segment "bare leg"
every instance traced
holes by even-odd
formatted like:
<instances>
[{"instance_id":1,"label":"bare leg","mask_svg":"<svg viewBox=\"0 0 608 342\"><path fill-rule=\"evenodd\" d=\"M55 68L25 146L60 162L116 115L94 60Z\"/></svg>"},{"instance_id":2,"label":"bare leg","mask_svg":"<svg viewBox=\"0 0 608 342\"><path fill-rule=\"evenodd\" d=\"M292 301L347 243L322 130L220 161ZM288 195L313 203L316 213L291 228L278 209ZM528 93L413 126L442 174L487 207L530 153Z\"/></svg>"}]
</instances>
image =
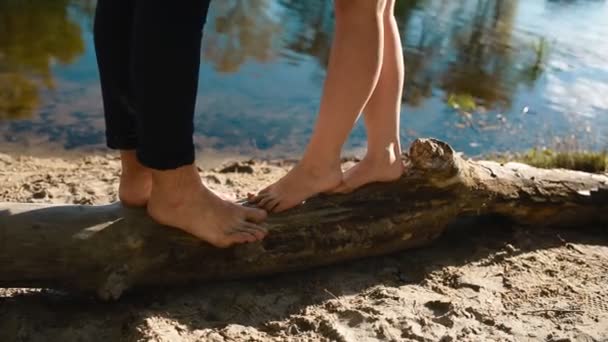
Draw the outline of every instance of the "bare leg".
<instances>
[{"instance_id":1,"label":"bare leg","mask_svg":"<svg viewBox=\"0 0 608 342\"><path fill-rule=\"evenodd\" d=\"M152 177L153 185L147 208L149 215L158 222L165 225L181 229L218 247L227 247L234 244L259 241L264 238L267 233L265 229L256 224L266 219L266 213L256 208L249 208L225 201L206 188L203 184L194 165L188 165L174 170L162 171L152 170Z\"/></svg>"},{"instance_id":2,"label":"bare leg","mask_svg":"<svg viewBox=\"0 0 608 342\"><path fill-rule=\"evenodd\" d=\"M393 14L394 10L395 0L388 0L384 15L384 50L382 68L380 78L371 98L363 111L368 138L368 145L367 154L361 162L345 172L342 185L335 190L339 192L349 192L369 183L391 181L399 178L403 172L403 164L400 156L401 152L399 129L401 105L404 77L404 70L402 46L396 21Z\"/></svg>"},{"instance_id":3,"label":"bare leg","mask_svg":"<svg viewBox=\"0 0 608 342\"><path fill-rule=\"evenodd\" d=\"M310 142L301 161L284 177L276 183L265 189L251 201L270 211L279 212L295 206L318 193L330 191L338 186L342 180L340 165L340 156L341 150L355 122L371 95L380 75L383 45L383 13L386 0L336 0L336 29L317 123Z\"/></svg>"}]
</instances>

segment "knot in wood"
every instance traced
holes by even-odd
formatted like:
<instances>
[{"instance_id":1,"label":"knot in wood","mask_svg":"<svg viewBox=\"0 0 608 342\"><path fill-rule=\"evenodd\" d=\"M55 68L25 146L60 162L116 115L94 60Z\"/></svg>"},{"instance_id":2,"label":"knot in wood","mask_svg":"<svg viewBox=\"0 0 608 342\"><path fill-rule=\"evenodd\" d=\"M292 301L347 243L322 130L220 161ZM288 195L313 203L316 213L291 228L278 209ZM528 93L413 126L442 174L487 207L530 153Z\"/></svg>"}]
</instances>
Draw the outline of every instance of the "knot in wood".
<instances>
[{"instance_id":1,"label":"knot in wood","mask_svg":"<svg viewBox=\"0 0 608 342\"><path fill-rule=\"evenodd\" d=\"M106 277L101 285L97 290L97 294L99 298L105 301L118 300L126 289L128 289L130 284L130 278L131 274L129 265L125 264L116 267L109 270Z\"/></svg>"},{"instance_id":2,"label":"knot in wood","mask_svg":"<svg viewBox=\"0 0 608 342\"><path fill-rule=\"evenodd\" d=\"M431 139L416 139L412 144L410 148L410 159L414 167L415 168L422 171L435 173L439 172L444 173L453 174L457 169L454 150L445 142L435 139L429 138Z\"/></svg>"}]
</instances>

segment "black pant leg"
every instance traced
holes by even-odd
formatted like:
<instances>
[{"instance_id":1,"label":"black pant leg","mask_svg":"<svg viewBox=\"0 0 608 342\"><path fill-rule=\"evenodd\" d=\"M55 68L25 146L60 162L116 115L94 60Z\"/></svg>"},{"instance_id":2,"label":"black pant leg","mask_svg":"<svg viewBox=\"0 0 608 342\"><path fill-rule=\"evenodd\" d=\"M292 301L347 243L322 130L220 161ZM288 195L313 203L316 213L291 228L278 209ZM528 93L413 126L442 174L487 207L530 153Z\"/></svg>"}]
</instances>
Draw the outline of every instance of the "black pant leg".
<instances>
[{"instance_id":1,"label":"black pant leg","mask_svg":"<svg viewBox=\"0 0 608 342\"><path fill-rule=\"evenodd\" d=\"M134 0L98 0L94 23L94 42L99 70L106 125L106 139L108 147L115 149L135 149L137 145L135 113L133 113L129 92L130 48L134 15Z\"/></svg>"},{"instance_id":2,"label":"black pant leg","mask_svg":"<svg viewBox=\"0 0 608 342\"><path fill-rule=\"evenodd\" d=\"M131 55L132 59L132 79L136 105L138 146L137 155L141 164L154 169L173 169L194 163L193 122L199 74L202 31L206 18L210 0L190 0L172 1L150 0L136 0L134 35Z\"/></svg>"}]
</instances>

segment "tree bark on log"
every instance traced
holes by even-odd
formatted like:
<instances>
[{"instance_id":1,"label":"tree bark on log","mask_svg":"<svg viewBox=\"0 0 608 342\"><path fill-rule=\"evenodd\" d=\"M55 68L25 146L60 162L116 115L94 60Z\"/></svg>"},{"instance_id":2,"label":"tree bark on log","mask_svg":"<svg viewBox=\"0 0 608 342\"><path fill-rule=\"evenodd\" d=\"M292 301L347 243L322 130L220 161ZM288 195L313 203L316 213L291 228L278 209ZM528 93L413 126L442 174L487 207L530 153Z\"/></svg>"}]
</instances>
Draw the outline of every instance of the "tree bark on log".
<instances>
[{"instance_id":1,"label":"tree bark on log","mask_svg":"<svg viewBox=\"0 0 608 342\"><path fill-rule=\"evenodd\" d=\"M228 279L269 274L315 267L368 256L381 255L424 245L433 241L453 222L463 217L490 215L504 216L520 224L535 226L577 226L596 223L605 224L608 220L608 176L565 170L544 170L517 163L500 164L495 162L464 160L448 144L432 139L417 139L405 159L407 170L401 179L392 183L373 184L347 195L319 196L292 210L270 217L268 223L270 233L263 242L224 249L214 248L178 230L160 226L148 218L144 210L124 208L118 203L102 206L52 205L12 203L0 203L0 287L42 287L94 292L102 299L118 299L125 290L136 287L183 284L214 279Z\"/></svg>"}]
</instances>

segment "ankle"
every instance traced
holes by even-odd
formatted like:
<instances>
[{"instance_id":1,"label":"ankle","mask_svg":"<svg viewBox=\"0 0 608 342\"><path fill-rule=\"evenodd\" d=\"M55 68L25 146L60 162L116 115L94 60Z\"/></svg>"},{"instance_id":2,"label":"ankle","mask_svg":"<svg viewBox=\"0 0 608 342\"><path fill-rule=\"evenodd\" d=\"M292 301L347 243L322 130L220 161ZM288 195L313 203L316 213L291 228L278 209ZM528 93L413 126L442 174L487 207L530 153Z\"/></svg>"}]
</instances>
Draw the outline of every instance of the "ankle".
<instances>
[{"instance_id":1,"label":"ankle","mask_svg":"<svg viewBox=\"0 0 608 342\"><path fill-rule=\"evenodd\" d=\"M120 174L122 179L130 180L137 179L141 180L150 181L152 180L152 173L150 169L144 168L127 168L123 167L121 170L121 174Z\"/></svg>"},{"instance_id":2,"label":"ankle","mask_svg":"<svg viewBox=\"0 0 608 342\"><path fill-rule=\"evenodd\" d=\"M121 174L125 176L143 174L150 175L150 169L141 164L137 158L135 150L120 150L121 166Z\"/></svg>"},{"instance_id":3,"label":"ankle","mask_svg":"<svg viewBox=\"0 0 608 342\"><path fill-rule=\"evenodd\" d=\"M152 180L152 189L151 198L161 200L173 206L180 206L189 200L193 193L199 193L203 185L199 175L194 165L189 165L172 170L151 170Z\"/></svg>"},{"instance_id":4,"label":"ankle","mask_svg":"<svg viewBox=\"0 0 608 342\"><path fill-rule=\"evenodd\" d=\"M337 171L341 172L341 162L339 158L331 159L325 159L309 157L305 157L301 159L298 165L301 169L314 176L321 177L333 172Z\"/></svg>"},{"instance_id":5,"label":"ankle","mask_svg":"<svg viewBox=\"0 0 608 342\"><path fill-rule=\"evenodd\" d=\"M378 145L369 145L368 150L364 159L370 162L379 164L390 165L400 162L401 158L401 149L398 143L392 142Z\"/></svg>"}]
</instances>

